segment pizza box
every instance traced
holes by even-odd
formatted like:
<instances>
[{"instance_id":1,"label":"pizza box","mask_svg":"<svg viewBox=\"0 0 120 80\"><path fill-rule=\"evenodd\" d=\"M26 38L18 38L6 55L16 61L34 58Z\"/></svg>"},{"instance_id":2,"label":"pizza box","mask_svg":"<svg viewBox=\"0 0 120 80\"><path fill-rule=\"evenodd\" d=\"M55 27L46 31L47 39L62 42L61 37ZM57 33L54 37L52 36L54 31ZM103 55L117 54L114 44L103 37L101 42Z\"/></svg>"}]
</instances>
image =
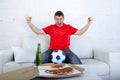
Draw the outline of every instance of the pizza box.
<instances>
[{"instance_id":1,"label":"pizza box","mask_svg":"<svg viewBox=\"0 0 120 80\"><path fill-rule=\"evenodd\" d=\"M38 73L38 69L34 66L36 65L33 65L31 66L19 69L12 71L0 74L0 80L29 80L33 78L34 78L39 75Z\"/></svg>"},{"instance_id":2,"label":"pizza box","mask_svg":"<svg viewBox=\"0 0 120 80\"><path fill-rule=\"evenodd\" d=\"M66 67L72 67L73 69L74 70L70 73L66 74L50 74L44 71L54 69L50 67L54 65L60 65L60 64L55 64L49 63L51 64L47 63L49 64L45 64L38 66L38 68L39 76L37 77L51 78L61 78L70 77L77 76L81 75L84 71L84 68L79 67L72 64L61 64L62 65L64 65L64 69Z\"/></svg>"}]
</instances>

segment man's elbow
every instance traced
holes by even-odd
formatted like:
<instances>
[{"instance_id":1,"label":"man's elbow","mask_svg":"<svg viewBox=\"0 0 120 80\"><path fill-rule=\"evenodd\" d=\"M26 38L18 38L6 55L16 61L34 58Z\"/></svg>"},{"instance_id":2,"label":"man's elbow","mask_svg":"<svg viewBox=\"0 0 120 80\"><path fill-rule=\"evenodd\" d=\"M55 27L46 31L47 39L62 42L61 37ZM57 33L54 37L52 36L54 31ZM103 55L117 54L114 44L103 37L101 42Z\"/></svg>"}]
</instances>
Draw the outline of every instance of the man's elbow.
<instances>
[{"instance_id":1,"label":"man's elbow","mask_svg":"<svg viewBox=\"0 0 120 80\"><path fill-rule=\"evenodd\" d=\"M36 35L40 35L40 33L35 33Z\"/></svg>"},{"instance_id":2,"label":"man's elbow","mask_svg":"<svg viewBox=\"0 0 120 80\"><path fill-rule=\"evenodd\" d=\"M80 36L84 33L81 31L77 31L75 34L79 36Z\"/></svg>"},{"instance_id":3,"label":"man's elbow","mask_svg":"<svg viewBox=\"0 0 120 80\"><path fill-rule=\"evenodd\" d=\"M78 36L82 36L83 34L84 33L79 33Z\"/></svg>"}]
</instances>

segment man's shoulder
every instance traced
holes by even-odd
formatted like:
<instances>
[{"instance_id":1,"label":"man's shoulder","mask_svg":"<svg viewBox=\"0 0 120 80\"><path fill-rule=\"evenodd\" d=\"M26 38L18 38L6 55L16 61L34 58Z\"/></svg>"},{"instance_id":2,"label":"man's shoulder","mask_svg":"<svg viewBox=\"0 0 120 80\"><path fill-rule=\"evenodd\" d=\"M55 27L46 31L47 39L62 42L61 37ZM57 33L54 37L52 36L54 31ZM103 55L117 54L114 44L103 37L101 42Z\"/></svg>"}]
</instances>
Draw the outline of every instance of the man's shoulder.
<instances>
[{"instance_id":1,"label":"man's shoulder","mask_svg":"<svg viewBox=\"0 0 120 80\"><path fill-rule=\"evenodd\" d=\"M67 27L73 27L69 24L63 24Z\"/></svg>"},{"instance_id":2,"label":"man's shoulder","mask_svg":"<svg viewBox=\"0 0 120 80\"><path fill-rule=\"evenodd\" d=\"M68 24L64 23L65 26L70 26L72 25Z\"/></svg>"},{"instance_id":3,"label":"man's shoulder","mask_svg":"<svg viewBox=\"0 0 120 80\"><path fill-rule=\"evenodd\" d=\"M54 27L55 25L56 24L51 24L46 27Z\"/></svg>"}]
</instances>

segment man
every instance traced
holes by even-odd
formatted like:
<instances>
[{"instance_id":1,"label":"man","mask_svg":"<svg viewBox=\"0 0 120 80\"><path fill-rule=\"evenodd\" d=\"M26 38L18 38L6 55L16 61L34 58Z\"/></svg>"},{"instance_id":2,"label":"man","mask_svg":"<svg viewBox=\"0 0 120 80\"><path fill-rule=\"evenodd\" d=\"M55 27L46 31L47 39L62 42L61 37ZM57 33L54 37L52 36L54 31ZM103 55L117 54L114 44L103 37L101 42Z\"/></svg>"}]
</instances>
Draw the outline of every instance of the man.
<instances>
[{"instance_id":1,"label":"man","mask_svg":"<svg viewBox=\"0 0 120 80\"><path fill-rule=\"evenodd\" d=\"M64 62L66 63L77 64L82 64L82 63L78 57L71 51L69 47L70 43L70 36L73 35L78 35L80 36L87 31L87 30L91 24L92 22L92 18L89 17L88 19L88 23L81 29L79 30L75 28L68 24L65 24L64 21L64 15L62 11L57 11L54 15L55 24L54 25L50 25L44 28L40 29L39 29L32 24L31 22L32 18L31 17L27 17L26 20L27 24L28 24L32 31L38 35L44 34L48 34L50 37L50 46L48 50L42 54L42 63L47 63L51 62L50 56L54 49L55 50L63 50L66 56L66 58Z\"/></svg>"}]
</instances>

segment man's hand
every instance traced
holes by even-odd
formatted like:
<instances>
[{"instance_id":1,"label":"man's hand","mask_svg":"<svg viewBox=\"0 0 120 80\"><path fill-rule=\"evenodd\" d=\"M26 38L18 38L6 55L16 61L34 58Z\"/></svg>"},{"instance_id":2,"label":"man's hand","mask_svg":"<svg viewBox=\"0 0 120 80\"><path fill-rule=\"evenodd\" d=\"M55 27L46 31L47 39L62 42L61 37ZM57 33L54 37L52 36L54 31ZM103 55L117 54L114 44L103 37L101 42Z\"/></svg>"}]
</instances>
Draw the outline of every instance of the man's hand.
<instances>
[{"instance_id":1,"label":"man's hand","mask_svg":"<svg viewBox=\"0 0 120 80\"><path fill-rule=\"evenodd\" d=\"M26 22L29 23L30 23L32 19L33 18L29 16L27 17L26 18Z\"/></svg>"},{"instance_id":2,"label":"man's hand","mask_svg":"<svg viewBox=\"0 0 120 80\"><path fill-rule=\"evenodd\" d=\"M90 16L88 19L88 24L91 24L93 20Z\"/></svg>"},{"instance_id":3,"label":"man's hand","mask_svg":"<svg viewBox=\"0 0 120 80\"><path fill-rule=\"evenodd\" d=\"M29 26L30 27L32 31L38 35L45 34L45 33L42 29L38 29L36 26L31 23L32 17L28 16L27 18L26 16L26 21Z\"/></svg>"}]
</instances>

